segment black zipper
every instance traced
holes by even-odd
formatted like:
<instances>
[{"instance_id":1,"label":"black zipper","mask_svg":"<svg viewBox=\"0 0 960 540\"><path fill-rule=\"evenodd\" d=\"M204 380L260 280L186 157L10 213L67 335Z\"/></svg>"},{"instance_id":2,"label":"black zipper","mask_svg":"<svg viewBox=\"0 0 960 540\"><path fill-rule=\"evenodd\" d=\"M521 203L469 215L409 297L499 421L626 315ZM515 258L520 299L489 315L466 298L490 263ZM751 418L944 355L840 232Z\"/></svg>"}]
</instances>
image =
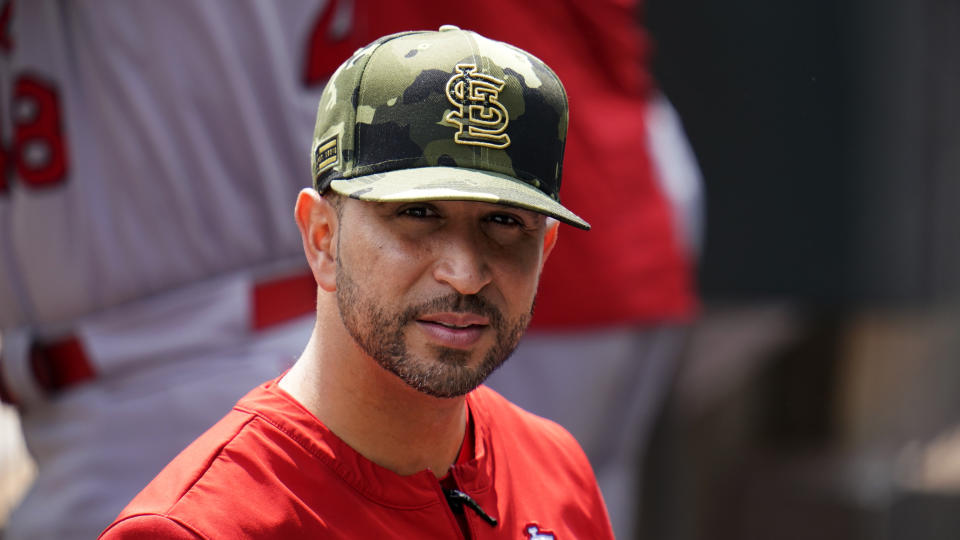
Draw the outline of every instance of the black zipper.
<instances>
[{"instance_id":1,"label":"black zipper","mask_svg":"<svg viewBox=\"0 0 960 540\"><path fill-rule=\"evenodd\" d=\"M498 523L497 519L487 514L479 504L471 497L468 494L457 489L443 489L443 492L449 506L454 513L464 513L464 505L472 510L484 521L492 527L496 527Z\"/></svg>"}]
</instances>

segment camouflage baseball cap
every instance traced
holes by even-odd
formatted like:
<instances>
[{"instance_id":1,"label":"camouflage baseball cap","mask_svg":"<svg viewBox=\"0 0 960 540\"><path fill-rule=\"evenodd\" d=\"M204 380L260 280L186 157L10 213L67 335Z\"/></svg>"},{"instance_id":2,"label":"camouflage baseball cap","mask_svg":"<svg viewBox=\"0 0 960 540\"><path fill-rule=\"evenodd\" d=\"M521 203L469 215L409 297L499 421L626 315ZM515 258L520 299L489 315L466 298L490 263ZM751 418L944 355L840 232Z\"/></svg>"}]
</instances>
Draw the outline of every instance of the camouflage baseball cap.
<instances>
[{"instance_id":1,"label":"camouflage baseball cap","mask_svg":"<svg viewBox=\"0 0 960 540\"><path fill-rule=\"evenodd\" d=\"M328 82L320 100L311 151L314 187L322 193L328 189L359 200L382 202L461 200L497 203L532 210L585 230L591 226L559 203L562 163L568 119L566 92L554 72L540 60L522 50L452 26L442 26L439 31L407 32L386 36L361 49L340 66Z\"/></svg>"}]
</instances>

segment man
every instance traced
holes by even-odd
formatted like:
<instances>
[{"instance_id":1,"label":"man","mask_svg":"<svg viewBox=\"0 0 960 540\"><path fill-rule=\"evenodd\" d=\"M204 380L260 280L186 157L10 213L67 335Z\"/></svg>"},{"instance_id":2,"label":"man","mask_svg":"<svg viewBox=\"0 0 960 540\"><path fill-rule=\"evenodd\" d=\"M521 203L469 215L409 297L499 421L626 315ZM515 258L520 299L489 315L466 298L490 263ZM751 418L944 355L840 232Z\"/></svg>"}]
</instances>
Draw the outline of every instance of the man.
<instances>
[{"instance_id":1,"label":"man","mask_svg":"<svg viewBox=\"0 0 960 540\"><path fill-rule=\"evenodd\" d=\"M253 390L220 422L177 457L120 515L101 538L379 537L414 538L613 538L606 511L589 463L574 439L558 425L520 410L480 383L512 352L531 317L539 273L557 238L558 220L587 230L589 225L557 202L568 114L564 89L549 67L520 49L448 26L437 32L410 32L384 37L354 54L331 78L320 101L312 149L314 188L301 191L294 210L306 257L317 284L317 322L305 351L288 373Z\"/></svg>"}]
</instances>

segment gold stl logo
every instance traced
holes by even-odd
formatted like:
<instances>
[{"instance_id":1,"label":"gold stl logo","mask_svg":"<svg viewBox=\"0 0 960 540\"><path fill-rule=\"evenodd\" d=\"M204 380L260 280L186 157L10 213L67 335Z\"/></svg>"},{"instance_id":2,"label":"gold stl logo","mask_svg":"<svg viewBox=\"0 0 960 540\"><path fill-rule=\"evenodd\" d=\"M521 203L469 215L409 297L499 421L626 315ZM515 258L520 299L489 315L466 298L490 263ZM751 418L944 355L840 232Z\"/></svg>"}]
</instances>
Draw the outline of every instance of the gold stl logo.
<instances>
[{"instance_id":1,"label":"gold stl logo","mask_svg":"<svg viewBox=\"0 0 960 540\"><path fill-rule=\"evenodd\" d=\"M478 72L475 64L458 64L456 68L457 72L446 83L446 97L455 108L445 114L444 121L459 128L454 137L455 142L459 144L484 146L501 149L510 145L510 137L505 133L509 120L507 109L499 102L499 94L505 83L501 80L489 75Z\"/></svg>"}]
</instances>

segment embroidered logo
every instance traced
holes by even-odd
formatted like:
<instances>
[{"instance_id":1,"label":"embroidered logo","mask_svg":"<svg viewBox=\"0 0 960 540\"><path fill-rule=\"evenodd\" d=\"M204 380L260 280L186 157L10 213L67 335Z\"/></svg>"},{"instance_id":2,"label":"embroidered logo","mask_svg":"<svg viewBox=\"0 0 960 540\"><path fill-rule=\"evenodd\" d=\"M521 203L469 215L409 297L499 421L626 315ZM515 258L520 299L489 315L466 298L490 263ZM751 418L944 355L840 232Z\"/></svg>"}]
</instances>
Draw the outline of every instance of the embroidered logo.
<instances>
[{"instance_id":1,"label":"embroidered logo","mask_svg":"<svg viewBox=\"0 0 960 540\"><path fill-rule=\"evenodd\" d=\"M510 143L510 138L505 132L509 122L508 110L499 102L499 95L505 85L504 81L487 74L477 72L477 66L473 64L458 64L456 68L457 72L446 83L446 96L455 109L446 113L443 120L448 123L459 128L453 139L459 144L485 146L499 149L506 148Z\"/></svg>"},{"instance_id":2,"label":"embroidered logo","mask_svg":"<svg viewBox=\"0 0 960 540\"><path fill-rule=\"evenodd\" d=\"M556 540L556 538L552 532L548 531L541 531L539 527L536 523L533 523L526 525L525 530L528 540Z\"/></svg>"},{"instance_id":3,"label":"embroidered logo","mask_svg":"<svg viewBox=\"0 0 960 540\"><path fill-rule=\"evenodd\" d=\"M316 147L314 160L315 164L314 176L319 174L325 169L337 163L339 154L338 149L338 145L339 135L334 136L322 142Z\"/></svg>"}]
</instances>

